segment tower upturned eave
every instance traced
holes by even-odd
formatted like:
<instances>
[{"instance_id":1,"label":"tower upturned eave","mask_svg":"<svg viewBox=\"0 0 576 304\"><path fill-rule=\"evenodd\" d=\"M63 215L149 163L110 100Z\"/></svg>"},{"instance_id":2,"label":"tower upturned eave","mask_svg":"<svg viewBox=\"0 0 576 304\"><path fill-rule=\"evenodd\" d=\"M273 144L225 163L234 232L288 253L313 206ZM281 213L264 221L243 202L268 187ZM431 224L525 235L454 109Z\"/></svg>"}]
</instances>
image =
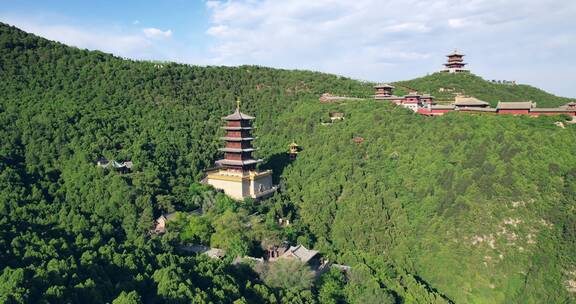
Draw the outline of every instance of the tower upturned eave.
<instances>
[{"instance_id":1,"label":"tower upturned eave","mask_svg":"<svg viewBox=\"0 0 576 304\"><path fill-rule=\"evenodd\" d=\"M224 120L229 121L248 120L253 120L256 118L254 117L240 112L239 108L237 108L234 113L233 113L222 118Z\"/></svg>"}]
</instances>

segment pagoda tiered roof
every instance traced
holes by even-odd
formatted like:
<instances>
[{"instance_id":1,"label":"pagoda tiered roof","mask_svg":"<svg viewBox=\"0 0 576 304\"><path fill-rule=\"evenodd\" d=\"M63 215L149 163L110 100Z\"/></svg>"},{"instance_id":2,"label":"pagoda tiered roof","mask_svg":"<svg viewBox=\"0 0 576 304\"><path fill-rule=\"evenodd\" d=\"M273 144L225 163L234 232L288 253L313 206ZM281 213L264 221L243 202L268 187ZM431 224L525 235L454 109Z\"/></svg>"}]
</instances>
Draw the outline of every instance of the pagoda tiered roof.
<instances>
[{"instance_id":1,"label":"pagoda tiered roof","mask_svg":"<svg viewBox=\"0 0 576 304\"><path fill-rule=\"evenodd\" d=\"M238 99L236 108L233 113L221 118L225 121L225 126L221 127L227 132L221 139L225 141L225 146L218 149L223 154L223 158L215 161L216 167L210 170L205 180L209 184L218 189L224 190L224 193L233 198L238 200L242 200L248 197L258 199L272 194L276 191L277 187L273 186L272 179L272 173L270 170L262 171L256 166L264 160L256 158L251 154L258 149L253 147L252 142L255 138L252 134L252 121L255 117L245 114L240 111L240 102Z\"/></svg>"},{"instance_id":2,"label":"pagoda tiered roof","mask_svg":"<svg viewBox=\"0 0 576 304\"><path fill-rule=\"evenodd\" d=\"M455 49L453 53L445 56L449 58L448 59L447 63L444 63L445 68L444 72L454 73L457 72L469 72L463 68L468 64L464 62L463 57L466 55L459 53L457 49Z\"/></svg>"},{"instance_id":3,"label":"pagoda tiered roof","mask_svg":"<svg viewBox=\"0 0 576 304\"><path fill-rule=\"evenodd\" d=\"M453 51L454 52L445 56L447 57L451 57L466 56L463 54L459 53L458 49L456 49Z\"/></svg>"},{"instance_id":4,"label":"pagoda tiered roof","mask_svg":"<svg viewBox=\"0 0 576 304\"><path fill-rule=\"evenodd\" d=\"M252 147L252 141L256 139L250 134L253 129L251 120L255 119L254 117L243 113L240 110L240 101L237 101L237 106L234 112L231 114L222 118L222 119L227 121L226 126L221 127L226 130L226 134L220 139L226 142L225 147L219 148L219 152L224 152L224 158L216 161L216 164L221 167L225 167L229 169L246 171L255 169L255 165L263 160L253 159L252 152L258 149Z\"/></svg>"}]
</instances>

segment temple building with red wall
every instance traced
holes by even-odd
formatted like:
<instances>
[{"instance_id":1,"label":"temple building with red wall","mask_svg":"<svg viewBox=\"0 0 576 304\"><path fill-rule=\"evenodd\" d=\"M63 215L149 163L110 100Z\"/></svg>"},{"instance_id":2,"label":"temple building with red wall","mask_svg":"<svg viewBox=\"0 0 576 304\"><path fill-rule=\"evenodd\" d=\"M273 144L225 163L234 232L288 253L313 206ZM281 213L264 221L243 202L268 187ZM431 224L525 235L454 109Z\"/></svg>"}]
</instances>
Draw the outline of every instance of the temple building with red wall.
<instances>
[{"instance_id":1,"label":"temple building with red wall","mask_svg":"<svg viewBox=\"0 0 576 304\"><path fill-rule=\"evenodd\" d=\"M436 105L426 108L419 108L417 113L420 114L430 116L437 116L445 114L445 113L455 111L464 113L479 114L515 115L528 115L532 116L551 115L558 115L563 114L576 117L576 106L571 106L571 103L555 108L537 108L536 103L529 101L531 102L499 102L496 108L488 107L470 107L464 106L458 107L453 104L447 105Z\"/></svg>"},{"instance_id":2,"label":"temple building with red wall","mask_svg":"<svg viewBox=\"0 0 576 304\"><path fill-rule=\"evenodd\" d=\"M471 96L460 95L456 95L453 102L446 104L437 104L433 96L425 94L423 95L418 94L415 90L411 90L408 95L400 96L396 96L392 94L393 86L385 84L374 86L375 90L374 99L388 101L413 111L419 114L430 116L439 116L449 112L457 111L465 113L494 114L529 115L533 116L566 114L571 116L576 117L576 102L571 102L558 108L537 108L535 102L499 102L496 108L490 107L490 103L481 100Z\"/></svg>"},{"instance_id":3,"label":"temple building with red wall","mask_svg":"<svg viewBox=\"0 0 576 304\"><path fill-rule=\"evenodd\" d=\"M252 153L257 149L253 147L252 142L255 138L251 134L252 128L252 122L255 118L240 112L240 104L239 101L235 112L222 118L227 124L222 128L226 131L226 135L221 139L225 141L225 147L218 150L224 153L224 158L216 161L217 167L208 172L206 181L215 188L223 190L227 195L235 199L242 200L248 197L256 199L262 198L273 194L277 188L272 185L272 170L262 171L257 170L256 165L263 161L253 157Z\"/></svg>"},{"instance_id":4,"label":"temple building with red wall","mask_svg":"<svg viewBox=\"0 0 576 304\"><path fill-rule=\"evenodd\" d=\"M375 100L383 100L391 102L395 104L411 110L417 112L419 108L424 106L429 105L435 104L434 98L435 97L427 94L421 95L415 90L410 90L409 94L402 96L396 96L392 94L392 91L395 87L388 84L381 84L374 86L375 91L375 95L373 95Z\"/></svg>"}]
</instances>

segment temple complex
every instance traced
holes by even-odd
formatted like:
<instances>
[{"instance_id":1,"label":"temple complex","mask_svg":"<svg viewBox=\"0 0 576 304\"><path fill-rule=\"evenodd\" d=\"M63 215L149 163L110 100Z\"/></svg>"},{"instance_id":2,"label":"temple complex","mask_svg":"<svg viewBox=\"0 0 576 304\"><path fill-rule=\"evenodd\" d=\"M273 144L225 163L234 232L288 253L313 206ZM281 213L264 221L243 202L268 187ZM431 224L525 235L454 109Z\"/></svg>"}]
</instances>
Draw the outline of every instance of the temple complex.
<instances>
[{"instance_id":1,"label":"temple complex","mask_svg":"<svg viewBox=\"0 0 576 304\"><path fill-rule=\"evenodd\" d=\"M253 138L251 132L253 129L252 122L255 118L240 112L240 103L239 100L235 112L222 118L227 124L222 128L226 131L226 135L221 139L225 141L225 147L218 150L224 153L224 158L216 161L216 168L209 172L206 181L217 189L221 189L229 196L235 199L240 200L250 197L256 199L262 198L273 194L277 188L272 185L272 170L260 171L255 166L263 160L253 158L252 153L257 149L252 146Z\"/></svg>"},{"instance_id":2,"label":"temple complex","mask_svg":"<svg viewBox=\"0 0 576 304\"><path fill-rule=\"evenodd\" d=\"M409 94L402 96L396 96L392 94L393 87L387 84L374 86L375 92L374 99L387 101L411 110L419 114L430 116L439 116L449 112L457 111L467 113L490 114L501 114L524 115L536 116L565 114L576 118L576 102L571 102L556 108L538 108L535 103L531 101L525 102L499 102L496 107L490 107L490 103L471 96L459 94L454 97L454 101L438 104L435 100L433 96L426 94L420 94L411 88Z\"/></svg>"},{"instance_id":3,"label":"temple complex","mask_svg":"<svg viewBox=\"0 0 576 304\"><path fill-rule=\"evenodd\" d=\"M445 68L443 72L453 73L464 72L468 72L470 71L463 68L467 64L463 62L463 60L464 54L460 54L457 49L451 54L447 55L448 59L448 63L444 64Z\"/></svg>"},{"instance_id":4,"label":"temple complex","mask_svg":"<svg viewBox=\"0 0 576 304\"><path fill-rule=\"evenodd\" d=\"M399 106L409 109L418 114L429 116L439 116L454 111L466 113L477 114L516 115L542 116L564 114L572 117L576 124L576 102L570 102L564 105L553 108L538 108L535 102L530 101L520 102L499 102L495 107L491 107L490 103L471 96L467 96L462 94L455 94L453 101L447 101L437 102L433 96L426 94L419 94L414 88L401 87L410 93L403 96L397 96L393 94L395 87L389 84L378 84L374 86L374 93L373 98L376 100L387 101ZM455 50L452 54L447 55L448 61L445 65L446 68L441 72L453 73L470 72L464 68L466 64L463 60L464 55ZM442 93L447 92L455 92L454 88L444 88L442 87L437 90ZM500 84L508 84L515 85L516 83L512 81L496 83Z\"/></svg>"}]
</instances>

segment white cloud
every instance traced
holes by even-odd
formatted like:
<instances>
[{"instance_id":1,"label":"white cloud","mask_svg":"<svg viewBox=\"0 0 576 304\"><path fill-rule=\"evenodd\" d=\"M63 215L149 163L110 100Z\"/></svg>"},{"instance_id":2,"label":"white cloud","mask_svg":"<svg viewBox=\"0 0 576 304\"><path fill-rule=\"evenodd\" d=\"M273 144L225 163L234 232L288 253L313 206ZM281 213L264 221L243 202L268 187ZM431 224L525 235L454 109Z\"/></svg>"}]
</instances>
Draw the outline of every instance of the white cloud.
<instances>
[{"instance_id":1,"label":"white cloud","mask_svg":"<svg viewBox=\"0 0 576 304\"><path fill-rule=\"evenodd\" d=\"M219 36L222 37L228 34L229 34L228 29L229 28L225 25L216 25L218 26L213 26L209 28L206 32L209 35L217 37Z\"/></svg>"},{"instance_id":2,"label":"white cloud","mask_svg":"<svg viewBox=\"0 0 576 304\"><path fill-rule=\"evenodd\" d=\"M385 28L387 31L392 32L426 32L430 31L430 29L427 25L423 23L413 22L409 22L405 23L402 23L391 25Z\"/></svg>"},{"instance_id":3,"label":"white cloud","mask_svg":"<svg viewBox=\"0 0 576 304\"><path fill-rule=\"evenodd\" d=\"M464 19L460 18L453 18L448 20L448 23L450 27L457 28L463 27L466 25L466 21Z\"/></svg>"},{"instance_id":4,"label":"white cloud","mask_svg":"<svg viewBox=\"0 0 576 304\"><path fill-rule=\"evenodd\" d=\"M280 67L313 69L377 81L407 79L440 69L446 53L455 48L463 49L469 56L470 68L489 73L485 76L502 75L501 71L509 72L506 77L522 81L525 72L515 68L533 63L536 57L540 58L575 48L574 36L576 3L562 0L471 0L467 1L455 0L354 0L286 0L282 1L260 0L212 1L206 1L211 23L206 33L211 37L213 42L209 49L212 56L212 63L232 65L241 64L256 64ZM574 64L576 59L564 58ZM543 79L548 83L553 86L552 80Z\"/></svg>"},{"instance_id":5,"label":"white cloud","mask_svg":"<svg viewBox=\"0 0 576 304\"><path fill-rule=\"evenodd\" d=\"M159 29L155 28L144 28L142 31L146 37L153 39L164 39L169 38L173 35L171 30L163 31Z\"/></svg>"}]
</instances>

